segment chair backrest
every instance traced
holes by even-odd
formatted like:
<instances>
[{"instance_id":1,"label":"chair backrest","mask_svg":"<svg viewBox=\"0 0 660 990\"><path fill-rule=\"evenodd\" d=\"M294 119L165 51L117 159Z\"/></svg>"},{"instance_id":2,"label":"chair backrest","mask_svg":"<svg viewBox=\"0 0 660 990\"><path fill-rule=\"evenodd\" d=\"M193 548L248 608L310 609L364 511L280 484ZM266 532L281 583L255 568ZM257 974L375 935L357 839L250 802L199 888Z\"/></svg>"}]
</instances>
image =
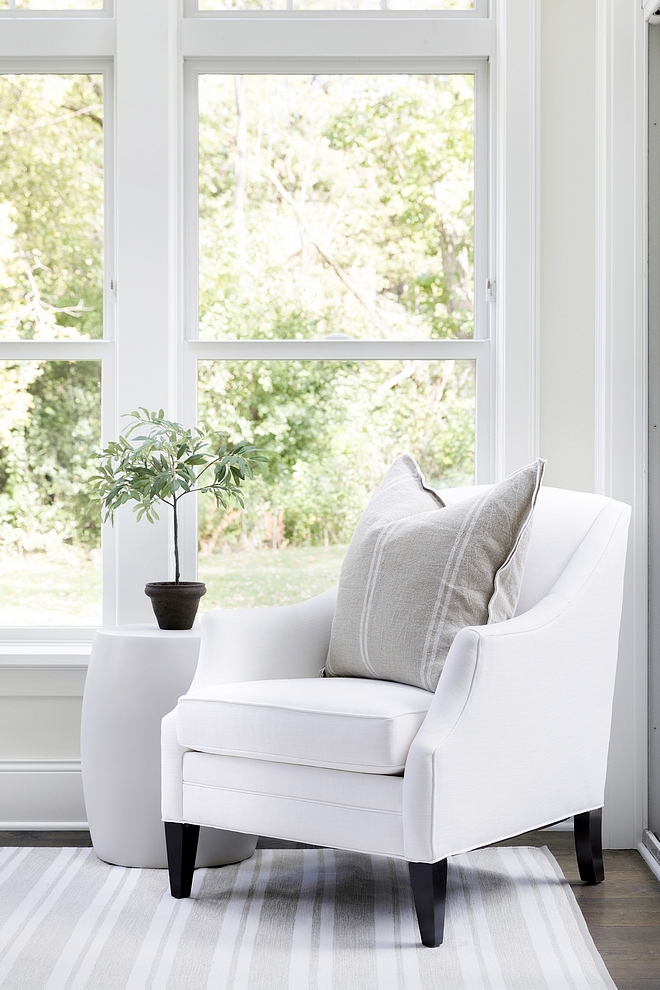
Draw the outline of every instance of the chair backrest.
<instances>
[{"instance_id":1,"label":"chair backrest","mask_svg":"<svg viewBox=\"0 0 660 990\"><path fill-rule=\"evenodd\" d=\"M568 565L601 513L611 504L612 500L604 496L547 487L542 487L535 507L531 537L520 596L516 614L522 614L530 609L549 593ZM467 488L441 490L440 494L446 504L452 504L477 493L490 486L474 486Z\"/></svg>"}]
</instances>

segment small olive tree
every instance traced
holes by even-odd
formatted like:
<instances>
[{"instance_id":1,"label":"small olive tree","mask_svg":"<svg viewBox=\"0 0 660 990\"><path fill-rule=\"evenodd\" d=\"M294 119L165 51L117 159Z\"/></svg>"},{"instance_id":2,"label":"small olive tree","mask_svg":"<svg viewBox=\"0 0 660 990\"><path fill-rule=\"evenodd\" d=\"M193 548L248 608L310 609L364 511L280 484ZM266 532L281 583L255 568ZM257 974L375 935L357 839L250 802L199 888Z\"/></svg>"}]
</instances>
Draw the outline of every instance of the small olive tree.
<instances>
[{"instance_id":1,"label":"small olive tree","mask_svg":"<svg viewBox=\"0 0 660 990\"><path fill-rule=\"evenodd\" d=\"M178 532L178 503L183 496L197 492L210 493L224 509L233 497L242 508L244 503L241 485L266 458L258 448L242 440L232 444L225 432L189 429L165 419L163 410L150 413L145 407L128 414L134 420L122 432L118 440L92 454L98 465L98 473L91 478L92 498L101 502L103 519L114 521L114 513L123 504L134 500L138 520L144 517L152 523L159 518L155 507L160 501L173 509L175 583L180 583ZM145 434L135 435L140 428L145 430Z\"/></svg>"}]
</instances>

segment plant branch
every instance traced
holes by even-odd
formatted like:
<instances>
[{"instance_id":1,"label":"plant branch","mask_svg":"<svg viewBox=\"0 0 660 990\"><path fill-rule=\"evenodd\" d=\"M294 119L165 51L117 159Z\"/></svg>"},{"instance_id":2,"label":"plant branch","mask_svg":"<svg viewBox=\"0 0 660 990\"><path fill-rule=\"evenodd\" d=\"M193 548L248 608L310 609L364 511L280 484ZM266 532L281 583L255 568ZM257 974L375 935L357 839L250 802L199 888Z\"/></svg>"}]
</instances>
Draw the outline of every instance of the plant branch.
<instances>
[{"instance_id":1,"label":"plant branch","mask_svg":"<svg viewBox=\"0 0 660 990\"><path fill-rule=\"evenodd\" d=\"M179 557L178 534L178 525L177 502L176 495L173 498L173 512L174 534L174 545L175 567L175 583L180 584L180 566Z\"/></svg>"}]
</instances>

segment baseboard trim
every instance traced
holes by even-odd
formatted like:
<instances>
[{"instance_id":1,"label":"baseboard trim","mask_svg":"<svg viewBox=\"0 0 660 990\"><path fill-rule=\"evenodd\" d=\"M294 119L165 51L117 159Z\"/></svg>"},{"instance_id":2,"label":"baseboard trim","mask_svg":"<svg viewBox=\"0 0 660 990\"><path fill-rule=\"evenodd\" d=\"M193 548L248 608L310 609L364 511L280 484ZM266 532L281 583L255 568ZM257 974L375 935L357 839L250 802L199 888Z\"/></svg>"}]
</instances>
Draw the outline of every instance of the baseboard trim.
<instances>
[{"instance_id":1,"label":"baseboard trim","mask_svg":"<svg viewBox=\"0 0 660 990\"><path fill-rule=\"evenodd\" d=\"M0 828L7 830L74 830L87 829L80 760L0 760Z\"/></svg>"},{"instance_id":2,"label":"baseboard trim","mask_svg":"<svg viewBox=\"0 0 660 990\"><path fill-rule=\"evenodd\" d=\"M12 760L0 760L0 774L7 773L81 773L81 764L80 760Z\"/></svg>"},{"instance_id":3,"label":"baseboard trim","mask_svg":"<svg viewBox=\"0 0 660 990\"><path fill-rule=\"evenodd\" d=\"M0 822L0 832L31 831L89 831L89 826L87 822L49 822L40 821L36 822Z\"/></svg>"}]
</instances>

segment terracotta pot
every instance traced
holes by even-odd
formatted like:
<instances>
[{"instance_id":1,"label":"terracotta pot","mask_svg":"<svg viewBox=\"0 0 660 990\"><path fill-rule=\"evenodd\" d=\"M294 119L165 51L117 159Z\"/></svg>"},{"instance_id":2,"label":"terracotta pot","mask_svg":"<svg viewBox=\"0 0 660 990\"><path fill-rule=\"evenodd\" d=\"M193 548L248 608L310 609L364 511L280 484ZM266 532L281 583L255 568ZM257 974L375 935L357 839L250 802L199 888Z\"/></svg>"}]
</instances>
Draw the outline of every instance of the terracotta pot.
<instances>
[{"instance_id":1,"label":"terracotta pot","mask_svg":"<svg viewBox=\"0 0 660 990\"><path fill-rule=\"evenodd\" d=\"M206 585L201 582L152 582L145 585L145 594L151 599L152 605L160 629L179 630L192 628L198 610L200 598L206 593Z\"/></svg>"}]
</instances>

